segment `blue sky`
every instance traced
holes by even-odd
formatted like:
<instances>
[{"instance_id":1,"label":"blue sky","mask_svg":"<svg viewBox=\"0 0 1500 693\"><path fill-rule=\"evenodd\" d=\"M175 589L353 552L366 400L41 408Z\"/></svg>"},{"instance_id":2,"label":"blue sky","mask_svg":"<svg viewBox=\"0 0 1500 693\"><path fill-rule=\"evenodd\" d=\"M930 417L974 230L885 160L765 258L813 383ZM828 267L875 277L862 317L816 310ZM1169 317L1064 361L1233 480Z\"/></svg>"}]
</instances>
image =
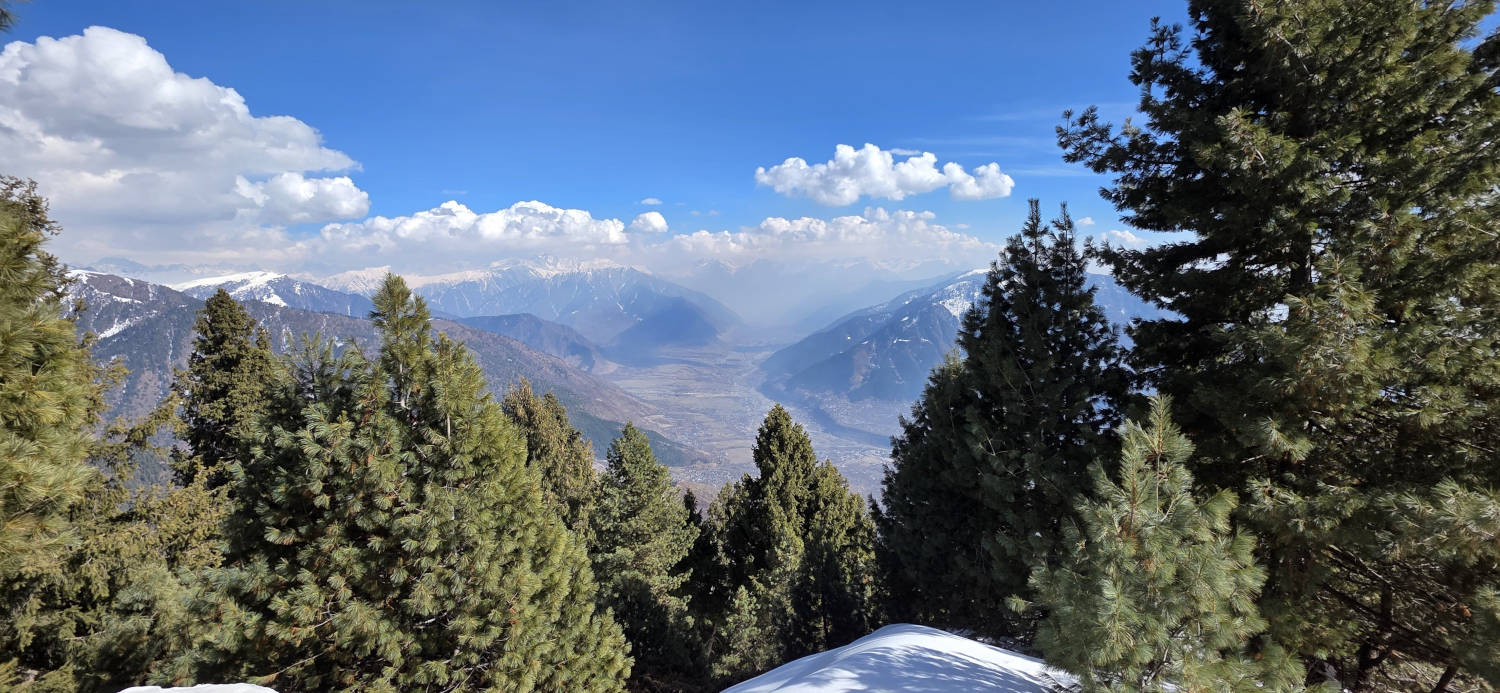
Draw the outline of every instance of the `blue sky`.
<instances>
[{"instance_id":1,"label":"blue sky","mask_svg":"<svg viewBox=\"0 0 1500 693\"><path fill-rule=\"evenodd\" d=\"M345 154L355 165L303 169L310 176L347 176L369 199L358 216L402 217L454 200L480 214L530 200L627 223L644 211L660 211L673 234L753 228L768 217L831 219L868 208L932 212L928 222L991 243L1015 231L1029 197L1040 197L1049 209L1062 200L1097 222L1092 233L1119 227L1113 211L1096 193L1103 180L1062 162L1051 134L1062 109L1097 104L1122 117L1136 97L1126 78L1129 52L1144 40L1151 16L1179 19L1184 2L982 3L722 3L66 2L39 0L14 6L20 21L5 42L68 37L96 24L139 36L178 73L237 91L253 116L288 115L321 133L323 147ZM835 144L926 151L969 170L992 162L1015 182L1009 196L957 201L942 189L892 199L863 197L849 205L827 205L756 183L755 171L798 156L813 164L833 158ZM124 256L180 251L221 231L236 241L307 238L341 214L289 214L260 224L283 234L241 235L213 228L161 248L144 222L117 234L105 213L77 212L75 225L100 240L75 252L99 255L111 243ZM124 211L110 207L122 227L153 213ZM246 165L242 174L254 183L275 169ZM70 202L64 192L58 214L67 224ZM192 211L171 217L179 226Z\"/></svg>"}]
</instances>

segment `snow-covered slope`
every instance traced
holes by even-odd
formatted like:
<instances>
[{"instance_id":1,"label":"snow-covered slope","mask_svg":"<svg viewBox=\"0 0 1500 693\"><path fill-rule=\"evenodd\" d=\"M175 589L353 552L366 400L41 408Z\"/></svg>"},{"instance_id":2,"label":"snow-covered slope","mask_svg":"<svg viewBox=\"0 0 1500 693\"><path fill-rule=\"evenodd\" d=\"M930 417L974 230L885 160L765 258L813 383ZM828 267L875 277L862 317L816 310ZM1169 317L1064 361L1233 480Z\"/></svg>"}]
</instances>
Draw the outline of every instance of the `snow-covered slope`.
<instances>
[{"instance_id":1,"label":"snow-covered slope","mask_svg":"<svg viewBox=\"0 0 1500 693\"><path fill-rule=\"evenodd\" d=\"M221 287L239 301L259 301L273 305L317 312L335 313L355 317L366 317L374 306L366 296L339 291L281 274L261 271L256 271L196 279L174 285L170 287L199 299L206 299Z\"/></svg>"},{"instance_id":2,"label":"snow-covered slope","mask_svg":"<svg viewBox=\"0 0 1500 693\"><path fill-rule=\"evenodd\" d=\"M929 627L901 624L885 627L846 646L802 658L727 689L724 693L764 693L769 691L811 693L898 691L917 691L928 693L971 691L994 691L1018 693L1042 693L1058 690L1076 682L1069 674L1047 667L1044 662Z\"/></svg>"}]
</instances>

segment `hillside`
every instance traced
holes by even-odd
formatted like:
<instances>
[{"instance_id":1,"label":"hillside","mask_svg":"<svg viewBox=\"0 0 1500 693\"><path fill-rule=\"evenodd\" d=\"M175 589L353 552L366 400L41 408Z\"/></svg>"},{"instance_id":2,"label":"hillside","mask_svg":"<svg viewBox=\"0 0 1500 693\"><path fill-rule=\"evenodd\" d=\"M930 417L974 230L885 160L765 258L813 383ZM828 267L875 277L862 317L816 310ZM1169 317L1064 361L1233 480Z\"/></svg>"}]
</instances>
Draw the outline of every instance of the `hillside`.
<instances>
[{"instance_id":1,"label":"hillside","mask_svg":"<svg viewBox=\"0 0 1500 693\"><path fill-rule=\"evenodd\" d=\"M500 267L450 274L407 278L418 294L426 297L434 310L462 317L526 313L576 329L595 344L607 344L632 327L649 320L687 319L696 324L710 324L716 337L740 323L736 315L711 297L632 268L603 264L572 265L540 262L515 262ZM369 287L368 272L341 274L323 279L325 285L352 290Z\"/></svg>"},{"instance_id":2,"label":"hillside","mask_svg":"<svg viewBox=\"0 0 1500 693\"><path fill-rule=\"evenodd\" d=\"M514 339L542 352L555 356L582 370L593 373L609 372L616 366L607 359L602 349L572 328L528 314L519 314L480 316L456 318L456 322Z\"/></svg>"},{"instance_id":3,"label":"hillside","mask_svg":"<svg viewBox=\"0 0 1500 693\"><path fill-rule=\"evenodd\" d=\"M79 329L100 336L93 353L101 362L119 358L130 374L110 398L110 416L139 416L154 406L169 389L174 369L184 367L191 348L194 322L202 301L164 286L105 274L77 271L69 294L84 301L86 308L79 316ZM521 378L528 378L537 390L555 392L577 425L593 443L600 456L625 420L643 421L654 413L653 406L561 360L508 337L450 321L434 319L434 327L467 344L483 370L491 389L497 393ZM320 334L338 339L342 344L375 345L375 328L366 319L297 309L250 300L245 307L268 331L278 353L295 348L304 335ZM681 466L699 460L701 454L652 433L662 459Z\"/></svg>"}]
</instances>

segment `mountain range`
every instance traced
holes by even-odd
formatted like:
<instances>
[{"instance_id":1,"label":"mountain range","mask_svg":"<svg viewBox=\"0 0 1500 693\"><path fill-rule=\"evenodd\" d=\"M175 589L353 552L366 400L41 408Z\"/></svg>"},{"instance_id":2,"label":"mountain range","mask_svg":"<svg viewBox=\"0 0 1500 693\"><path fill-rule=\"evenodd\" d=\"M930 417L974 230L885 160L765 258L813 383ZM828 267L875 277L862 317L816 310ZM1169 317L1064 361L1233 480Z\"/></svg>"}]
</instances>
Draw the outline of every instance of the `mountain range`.
<instances>
[{"instance_id":1,"label":"mountain range","mask_svg":"<svg viewBox=\"0 0 1500 693\"><path fill-rule=\"evenodd\" d=\"M184 367L191 349L194 322L203 300L169 287L110 274L79 270L71 272L70 297L81 300L85 307L76 317L80 332L92 332L98 338L92 353L103 363L117 359L130 373L109 398L109 416L137 417L154 407L171 385L174 370ZM591 440L600 456L625 421L643 422L656 413L651 405L561 359L501 334L438 318L433 326L469 346L492 388L497 393L524 377L540 392L554 392L567 408L573 423ZM243 300L246 309L271 335L274 350L284 353L297 347L305 335L317 334L370 349L378 343L374 327L367 319L336 312L317 312L285 305L288 294L279 290L269 295L284 299L279 303L255 299ZM700 462L702 454L648 430L659 458L672 466ZM248 278L247 285L262 287L275 283ZM317 295L305 290L292 296Z\"/></svg>"},{"instance_id":2,"label":"mountain range","mask_svg":"<svg viewBox=\"0 0 1500 693\"><path fill-rule=\"evenodd\" d=\"M910 291L882 304L855 311L795 343L776 351L762 363L762 391L772 397L842 398L854 403L870 399L908 403L918 398L932 369L954 348L963 314L979 299L988 273L984 268L951 276L924 288ZM1089 274L1089 282L1096 290L1095 299L1113 323L1122 327L1132 318L1157 316L1160 312L1135 298L1106 275Z\"/></svg>"}]
</instances>

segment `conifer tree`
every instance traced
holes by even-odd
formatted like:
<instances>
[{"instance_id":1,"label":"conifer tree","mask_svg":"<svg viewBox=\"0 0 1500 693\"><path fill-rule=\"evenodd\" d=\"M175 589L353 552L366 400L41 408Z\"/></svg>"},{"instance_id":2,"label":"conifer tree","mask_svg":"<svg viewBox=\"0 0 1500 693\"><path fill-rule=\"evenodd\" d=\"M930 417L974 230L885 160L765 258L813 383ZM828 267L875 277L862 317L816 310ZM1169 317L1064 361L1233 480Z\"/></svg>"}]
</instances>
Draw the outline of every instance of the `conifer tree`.
<instances>
[{"instance_id":1,"label":"conifer tree","mask_svg":"<svg viewBox=\"0 0 1500 693\"><path fill-rule=\"evenodd\" d=\"M202 470L208 470L208 488L220 487L237 473L240 461L248 458L267 408L267 393L276 377L276 360L270 349L268 336L236 300L221 288L206 301L197 318L193 348L186 370L179 373L172 389L181 401L182 438L190 454L173 461L178 484L190 485Z\"/></svg>"},{"instance_id":2,"label":"conifer tree","mask_svg":"<svg viewBox=\"0 0 1500 693\"><path fill-rule=\"evenodd\" d=\"M445 336L432 337L427 308L393 275L375 297L372 318L383 340L373 360L347 349L336 363L295 364L271 411L292 413L274 422L231 490L237 504L227 527L230 564L209 574L212 588L195 605L196 612L217 622L171 674L185 678L260 681L283 690L619 690L630 667L619 626L595 608L595 586L583 546L546 507L535 471L526 468L523 438L491 398L471 354Z\"/></svg>"},{"instance_id":3,"label":"conifer tree","mask_svg":"<svg viewBox=\"0 0 1500 693\"><path fill-rule=\"evenodd\" d=\"M1037 201L1032 200L1027 223L992 266L979 302L966 314L958 340L964 359L940 366L893 447L892 464L884 478L882 527L893 609L945 626L967 628L983 634L1027 637L1035 624L1005 607L1007 596L1029 594L1027 579L1033 567L1054 562L1062 556L1061 526L1077 496L1088 489L1087 465L1115 449L1110 433L1127 401L1131 381L1113 332L1086 281L1086 265L1066 209L1051 225L1042 222Z\"/></svg>"},{"instance_id":4,"label":"conifer tree","mask_svg":"<svg viewBox=\"0 0 1500 693\"><path fill-rule=\"evenodd\" d=\"M0 260L6 280L0 283L0 368L25 369L0 374L0 399L9 403L0 459L0 525L0 688L22 681L32 691L113 691L143 680L175 644L172 636L186 624L180 604L186 588L182 577L218 561L214 530L223 511L222 499L200 485L179 489L129 489L135 461L144 452L158 453L149 440L167 421L172 407L162 407L137 424L117 423L95 436L105 387L119 375L118 369L95 367L64 313L59 294L65 282L59 266L40 247L46 236L57 231L32 183L0 178Z\"/></svg>"},{"instance_id":5,"label":"conifer tree","mask_svg":"<svg viewBox=\"0 0 1500 693\"><path fill-rule=\"evenodd\" d=\"M1049 663L1079 674L1084 690L1171 691L1290 690L1301 684L1296 663L1279 652L1250 653L1250 640L1266 627L1253 602L1266 574L1253 560L1253 538L1230 530L1229 516L1236 503L1233 493L1221 490L1201 501L1193 496L1191 475L1184 466L1193 447L1169 419L1167 400L1154 400L1147 429L1133 422L1126 424L1118 469L1110 474L1097 464L1093 469L1094 497L1078 503L1079 524L1065 527L1070 552L1060 566L1040 565L1031 578L1038 602L1049 610L1036 638Z\"/></svg>"},{"instance_id":6,"label":"conifer tree","mask_svg":"<svg viewBox=\"0 0 1500 693\"><path fill-rule=\"evenodd\" d=\"M522 379L518 384L507 391L502 401L502 408L523 433L527 444L527 465L540 473L543 485L544 498L561 512L566 525L586 541L590 525L589 517L599 492L593 465L594 457L592 447L582 433L571 425L565 408L552 392L538 398L528 380Z\"/></svg>"},{"instance_id":7,"label":"conifer tree","mask_svg":"<svg viewBox=\"0 0 1500 693\"><path fill-rule=\"evenodd\" d=\"M1178 403L1178 419L1201 448L1193 469L1200 484L1244 493L1240 514L1258 534L1269 579L1261 604L1275 636L1305 657L1311 677L1329 673L1351 691L1393 687L1444 690L1467 674L1500 666L1500 653L1476 668L1470 643L1486 625L1473 606L1500 588L1500 573L1481 560L1461 570L1435 546L1474 545L1483 523L1435 523L1427 531L1447 534L1428 551L1392 554L1386 549L1448 499L1500 486L1494 454L1500 447L1500 291L1500 244L1495 243L1500 162L1500 35L1479 36L1493 2L1240 2L1190 1L1188 27L1155 25L1148 43L1133 55L1131 79L1141 90L1143 122L1114 129L1089 108L1058 129L1066 158L1117 177L1105 194L1135 228L1184 235L1174 243L1138 250L1114 248L1103 254L1124 286L1176 315L1142 323L1133 330L1135 365ZM1401 673L1414 667L1428 671L1415 679Z\"/></svg>"},{"instance_id":8,"label":"conifer tree","mask_svg":"<svg viewBox=\"0 0 1500 693\"><path fill-rule=\"evenodd\" d=\"M713 585L710 598L723 610L708 618L721 630L731 621L756 636L739 640L736 631L725 631L731 643L709 642L715 672L740 676L756 673L757 667L771 663L768 652L784 660L842 644L867 633L872 611L873 527L861 499L849 491L843 476L830 464L819 464L806 432L782 406L774 405L761 425L752 454L759 474L724 488L711 511L710 526L722 560L721 572L702 576Z\"/></svg>"},{"instance_id":9,"label":"conifer tree","mask_svg":"<svg viewBox=\"0 0 1500 693\"><path fill-rule=\"evenodd\" d=\"M689 511L677 497L667 468L656 460L645 434L628 422L607 453L607 469L601 478L599 503L591 517L593 544L591 551L595 575L600 576L599 601L601 608L611 609L630 643L635 663L631 677L637 688L664 689L695 675L696 656L686 603L679 591L688 576L682 562L694 545L699 529L689 522Z\"/></svg>"},{"instance_id":10,"label":"conifer tree","mask_svg":"<svg viewBox=\"0 0 1500 693\"><path fill-rule=\"evenodd\" d=\"M63 317L63 292L67 280L59 263L42 246L59 228L47 217L47 203L35 192L35 183L0 176L0 425L0 575L8 579L44 570L58 558L69 537L67 511L79 499L96 473L86 462L98 393L93 382L95 370L87 349L81 346L73 323Z\"/></svg>"},{"instance_id":11,"label":"conifer tree","mask_svg":"<svg viewBox=\"0 0 1500 693\"><path fill-rule=\"evenodd\" d=\"M816 467L809 488L808 525L799 575L791 590L793 620L788 634L789 648L793 653L809 654L844 645L871 632L874 607L874 526L863 499L849 489L847 480L826 460Z\"/></svg>"}]
</instances>

